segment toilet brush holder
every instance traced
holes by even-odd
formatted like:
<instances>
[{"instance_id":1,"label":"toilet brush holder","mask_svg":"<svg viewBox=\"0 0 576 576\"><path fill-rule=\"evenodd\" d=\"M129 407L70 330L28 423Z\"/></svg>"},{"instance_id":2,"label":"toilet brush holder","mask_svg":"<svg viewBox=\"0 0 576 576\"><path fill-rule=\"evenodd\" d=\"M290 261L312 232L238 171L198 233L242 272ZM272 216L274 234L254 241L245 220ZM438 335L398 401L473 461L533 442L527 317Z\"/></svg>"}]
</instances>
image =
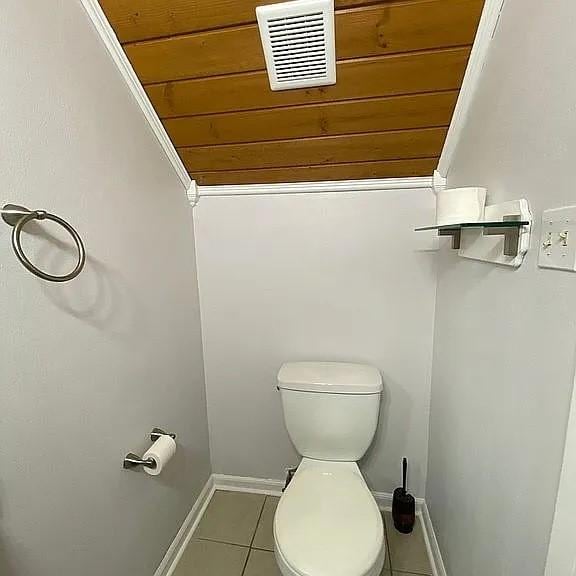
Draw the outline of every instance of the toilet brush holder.
<instances>
[{"instance_id":1,"label":"toilet brush holder","mask_svg":"<svg viewBox=\"0 0 576 576\"><path fill-rule=\"evenodd\" d=\"M413 496L407 492L407 459L403 458L403 484L401 488L397 488L394 492L393 499L393 508L392 512L395 529L404 534L408 534L412 532L415 524L415 500Z\"/></svg>"}]
</instances>

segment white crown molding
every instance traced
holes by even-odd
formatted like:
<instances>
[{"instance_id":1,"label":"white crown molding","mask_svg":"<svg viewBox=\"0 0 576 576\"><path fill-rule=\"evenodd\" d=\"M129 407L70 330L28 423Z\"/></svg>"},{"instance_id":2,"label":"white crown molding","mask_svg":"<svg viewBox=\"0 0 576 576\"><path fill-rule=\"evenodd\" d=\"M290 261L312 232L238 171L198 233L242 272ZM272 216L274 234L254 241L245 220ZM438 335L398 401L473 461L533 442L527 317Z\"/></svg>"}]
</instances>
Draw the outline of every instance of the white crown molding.
<instances>
[{"instance_id":1,"label":"white crown molding","mask_svg":"<svg viewBox=\"0 0 576 576\"><path fill-rule=\"evenodd\" d=\"M368 191L405 190L416 189L433 189L433 177L412 177L408 178L372 179L361 180L308 182L294 183L266 184L235 185L219 186L198 186L198 197L225 197L243 195L248 195L252 196L259 195L326 193L338 193Z\"/></svg>"},{"instance_id":2,"label":"white crown molding","mask_svg":"<svg viewBox=\"0 0 576 576\"><path fill-rule=\"evenodd\" d=\"M88 15L114 62L149 124L152 130L186 190L191 186L191 179L177 152L150 101L147 94L137 76L120 43L97 0L81 0Z\"/></svg>"},{"instance_id":3,"label":"white crown molding","mask_svg":"<svg viewBox=\"0 0 576 576\"><path fill-rule=\"evenodd\" d=\"M369 180L310 182L281 184L224 186L197 186L188 173L135 72L106 16L97 0L80 0L111 57L127 85L186 190L190 203L195 206L199 198L205 196L225 196L248 195L356 192L361 191L379 191L403 189L428 188L432 189L432 177L377 179Z\"/></svg>"},{"instance_id":4,"label":"white crown molding","mask_svg":"<svg viewBox=\"0 0 576 576\"><path fill-rule=\"evenodd\" d=\"M433 176L433 191L437 194L442 191L446 189L447 182L446 178L442 176L438 170L435 170Z\"/></svg>"},{"instance_id":5,"label":"white crown molding","mask_svg":"<svg viewBox=\"0 0 576 576\"><path fill-rule=\"evenodd\" d=\"M505 0L486 0L462 85L453 116L439 161L437 170L441 176L446 177L448 173L459 141L478 85L479 80L485 64L492 40L494 36Z\"/></svg>"},{"instance_id":6,"label":"white crown molding","mask_svg":"<svg viewBox=\"0 0 576 576\"><path fill-rule=\"evenodd\" d=\"M199 197L199 188L195 180L191 180L190 184L187 190L187 195L189 203L194 207L198 203Z\"/></svg>"}]
</instances>

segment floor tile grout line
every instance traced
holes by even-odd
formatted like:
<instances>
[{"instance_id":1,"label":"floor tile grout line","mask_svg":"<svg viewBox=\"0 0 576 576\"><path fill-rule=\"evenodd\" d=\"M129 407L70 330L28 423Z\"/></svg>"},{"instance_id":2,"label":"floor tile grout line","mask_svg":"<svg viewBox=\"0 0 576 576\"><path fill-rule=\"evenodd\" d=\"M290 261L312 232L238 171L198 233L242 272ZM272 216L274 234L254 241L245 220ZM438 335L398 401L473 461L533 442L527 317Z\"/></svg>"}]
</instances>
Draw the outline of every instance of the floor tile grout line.
<instances>
[{"instance_id":1,"label":"floor tile grout line","mask_svg":"<svg viewBox=\"0 0 576 576\"><path fill-rule=\"evenodd\" d=\"M265 496L262 503L259 514L251 540L248 548L248 552L242 571L242 576L244 576L248 563L252 550L252 545L254 541L262 516L266 501L268 497Z\"/></svg>"},{"instance_id":2,"label":"floor tile grout line","mask_svg":"<svg viewBox=\"0 0 576 576\"><path fill-rule=\"evenodd\" d=\"M252 545L249 549L254 550L266 552L274 552L274 549L264 548L257 546Z\"/></svg>"},{"instance_id":3,"label":"floor tile grout line","mask_svg":"<svg viewBox=\"0 0 576 576\"><path fill-rule=\"evenodd\" d=\"M239 544L226 541L218 540L212 538L202 537L198 537L193 535L192 540L203 541L216 543L243 548L250 549L250 545Z\"/></svg>"},{"instance_id":4,"label":"floor tile grout line","mask_svg":"<svg viewBox=\"0 0 576 576\"><path fill-rule=\"evenodd\" d=\"M265 496L260 511L256 525L250 544L250 548L252 548L255 538L257 532L262 518L264 509L268 498L268 496Z\"/></svg>"},{"instance_id":5,"label":"floor tile grout line","mask_svg":"<svg viewBox=\"0 0 576 576\"><path fill-rule=\"evenodd\" d=\"M241 574L241 576L244 576L248 563L250 557L251 551L250 547L246 556Z\"/></svg>"}]
</instances>

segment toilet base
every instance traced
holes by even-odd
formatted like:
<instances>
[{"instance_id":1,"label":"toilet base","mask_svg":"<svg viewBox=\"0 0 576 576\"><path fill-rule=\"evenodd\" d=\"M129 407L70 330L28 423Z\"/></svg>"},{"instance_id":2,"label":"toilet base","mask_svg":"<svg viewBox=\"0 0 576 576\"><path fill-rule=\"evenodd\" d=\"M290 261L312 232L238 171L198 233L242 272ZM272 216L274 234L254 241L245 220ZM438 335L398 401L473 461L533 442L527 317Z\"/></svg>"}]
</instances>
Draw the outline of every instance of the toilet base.
<instances>
[{"instance_id":1,"label":"toilet base","mask_svg":"<svg viewBox=\"0 0 576 576\"><path fill-rule=\"evenodd\" d=\"M275 545L274 553L276 561L282 575L283 576L302 576L301 574L293 570L284 559L280 551L279 551ZM371 571L362 576L379 576L384 566L386 552L386 548L384 547L381 552L377 562Z\"/></svg>"},{"instance_id":2,"label":"toilet base","mask_svg":"<svg viewBox=\"0 0 576 576\"><path fill-rule=\"evenodd\" d=\"M323 461L304 458L292 481L279 501L274 520L274 544L276 561L283 576L379 576L385 561L386 550L383 524L380 511L356 463Z\"/></svg>"}]
</instances>

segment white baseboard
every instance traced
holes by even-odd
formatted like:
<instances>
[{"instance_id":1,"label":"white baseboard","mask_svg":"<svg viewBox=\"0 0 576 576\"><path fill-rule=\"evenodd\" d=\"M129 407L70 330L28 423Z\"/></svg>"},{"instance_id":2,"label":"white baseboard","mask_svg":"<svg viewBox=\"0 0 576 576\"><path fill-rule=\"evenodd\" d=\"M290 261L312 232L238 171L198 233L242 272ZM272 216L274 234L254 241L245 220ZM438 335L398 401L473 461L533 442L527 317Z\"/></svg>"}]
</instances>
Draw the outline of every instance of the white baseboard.
<instances>
[{"instance_id":1,"label":"white baseboard","mask_svg":"<svg viewBox=\"0 0 576 576\"><path fill-rule=\"evenodd\" d=\"M186 518L160 564L154 574L154 576L171 576L175 569L185 549L202 517L216 489L213 476L210 476L197 499Z\"/></svg>"},{"instance_id":2,"label":"white baseboard","mask_svg":"<svg viewBox=\"0 0 576 576\"><path fill-rule=\"evenodd\" d=\"M269 495L276 496L281 496L284 485L284 481L280 480L234 476L219 474L213 474L213 480L216 489L228 491L235 491Z\"/></svg>"},{"instance_id":3,"label":"white baseboard","mask_svg":"<svg viewBox=\"0 0 576 576\"><path fill-rule=\"evenodd\" d=\"M392 511L393 494L384 492L373 491L372 493L377 503L380 510L387 511ZM416 514L421 514L421 511L424 504L424 498L416 498Z\"/></svg>"},{"instance_id":4,"label":"white baseboard","mask_svg":"<svg viewBox=\"0 0 576 576\"><path fill-rule=\"evenodd\" d=\"M215 491L219 490L261 494L275 496L281 496L284 485L284 480L254 478L217 474L213 474L209 479L185 520L154 576L171 576L180 558L202 517ZM447 576L426 503L423 498L416 498L416 512L423 529L424 537L434 576ZM392 509L393 494L384 492L373 492L374 497L380 509L388 511Z\"/></svg>"},{"instance_id":5,"label":"white baseboard","mask_svg":"<svg viewBox=\"0 0 576 576\"><path fill-rule=\"evenodd\" d=\"M422 512L421 517L426 544L433 571L433 576L447 576L445 567L439 546L432 523L428 508L424 500L422 507Z\"/></svg>"}]
</instances>

